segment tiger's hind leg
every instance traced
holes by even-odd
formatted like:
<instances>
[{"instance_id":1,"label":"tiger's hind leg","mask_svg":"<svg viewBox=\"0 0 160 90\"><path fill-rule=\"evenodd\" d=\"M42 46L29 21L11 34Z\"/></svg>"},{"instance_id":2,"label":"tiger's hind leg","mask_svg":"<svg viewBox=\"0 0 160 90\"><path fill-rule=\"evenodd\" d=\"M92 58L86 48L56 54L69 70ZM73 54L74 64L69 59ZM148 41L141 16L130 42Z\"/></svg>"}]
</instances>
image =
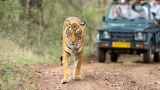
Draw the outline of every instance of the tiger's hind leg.
<instances>
[{"instance_id":1,"label":"tiger's hind leg","mask_svg":"<svg viewBox=\"0 0 160 90\"><path fill-rule=\"evenodd\" d=\"M70 73L69 70L70 63L69 65L70 59L70 55L68 54L64 51L63 54L63 61L62 59L63 67L64 76L63 79L61 81L62 84L68 83L71 79Z\"/></svg>"},{"instance_id":2,"label":"tiger's hind leg","mask_svg":"<svg viewBox=\"0 0 160 90\"><path fill-rule=\"evenodd\" d=\"M82 53L78 58L76 56L74 63L74 68L73 79L76 80L82 80L83 78L83 77L80 72L81 68L82 61L83 57Z\"/></svg>"}]
</instances>

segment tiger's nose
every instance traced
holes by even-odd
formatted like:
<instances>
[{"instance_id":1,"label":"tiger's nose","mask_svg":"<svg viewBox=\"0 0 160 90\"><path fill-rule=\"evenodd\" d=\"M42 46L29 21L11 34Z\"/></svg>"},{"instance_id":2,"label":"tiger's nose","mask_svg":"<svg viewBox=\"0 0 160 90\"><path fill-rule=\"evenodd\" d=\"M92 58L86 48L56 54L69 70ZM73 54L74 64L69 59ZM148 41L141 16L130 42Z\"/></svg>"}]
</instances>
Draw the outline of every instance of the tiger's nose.
<instances>
[{"instance_id":1,"label":"tiger's nose","mask_svg":"<svg viewBox=\"0 0 160 90\"><path fill-rule=\"evenodd\" d=\"M75 42L71 42L71 44L75 44Z\"/></svg>"}]
</instances>

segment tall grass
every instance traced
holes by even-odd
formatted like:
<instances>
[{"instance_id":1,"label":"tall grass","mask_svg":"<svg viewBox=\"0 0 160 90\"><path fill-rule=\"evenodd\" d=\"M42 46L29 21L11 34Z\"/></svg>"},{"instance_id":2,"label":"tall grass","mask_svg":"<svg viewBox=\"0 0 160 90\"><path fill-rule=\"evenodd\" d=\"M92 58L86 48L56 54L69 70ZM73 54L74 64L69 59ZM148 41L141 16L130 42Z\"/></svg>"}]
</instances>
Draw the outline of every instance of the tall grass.
<instances>
[{"instance_id":1,"label":"tall grass","mask_svg":"<svg viewBox=\"0 0 160 90\"><path fill-rule=\"evenodd\" d=\"M1 77L0 82L0 89L5 90L11 90L15 89L19 87L18 85L21 83L22 83L22 77L28 77L29 75L31 79L32 77L32 75L30 71L28 70L27 72L27 68L23 68L22 66L28 63L30 64L33 63L38 62L39 59L35 56L33 54L31 51L32 50L23 49L21 48L9 39L4 38L0 37L0 79ZM24 85L28 82L26 81L25 81L23 85ZM23 78L25 79L27 78Z\"/></svg>"},{"instance_id":2,"label":"tall grass","mask_svg":"<svg viewBox=\"0 0 160 90\"><path fill-rule=\"evenodd\" d=\"M46 52L46 54L42 56L34 52L33 48L27 48L21 47L17 44L8 38L6 38L0 37L0 71L0 89L5 90L14 90L18 89L29 90L34 90L35 86L34 83L31 83L33 80L30 79L35 78L30 70L31 66L33 69L33 66L31 65L38 63L50 63L52 59L53 61L55 57L54 57L49 56Z\"/></svg>"},{"instance_id":3,"label":"tall grass","mask_svg":"<svg viewBox=\"0 0 160 90\"><path fill-rule=\"evenodd\" d=\"M46 58L44 57L43 57L39 55L39 56L33 52L33 49L31 49L23 48L13 42L9 39L5 39L1 37L0 40L1 44L0 42L0 48L1 46L0 51L0 55L1 59L5 60L10 59L8 60L12 60L12 62L15 62L21 64L25 64L26 62L26 64L30 63L31 64L43 61L45 60L42 60Z\"/></svg>"}]
</instances>

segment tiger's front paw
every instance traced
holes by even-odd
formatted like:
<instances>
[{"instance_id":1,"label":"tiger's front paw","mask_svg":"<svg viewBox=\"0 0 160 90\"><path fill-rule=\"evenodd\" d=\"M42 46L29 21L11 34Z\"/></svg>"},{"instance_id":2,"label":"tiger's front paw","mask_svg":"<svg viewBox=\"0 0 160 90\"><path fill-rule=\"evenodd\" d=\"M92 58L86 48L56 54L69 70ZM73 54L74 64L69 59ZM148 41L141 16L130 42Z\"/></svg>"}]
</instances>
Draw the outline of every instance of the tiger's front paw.
<instances>
[{"instance_id":1,"label":"tiger's front paw","mask_svg":"<svg viewBox=\"0 0 160 90\"><path fill-rule=\"evenodd\" d=\"M65 84L69 82L71 80L69 79L64 79L64 77L61 81L62 84Z\"/></svg>"},{"instance_id":2,"label":"tiger's front paw","mask_svg":"<svg viewBox=\"0 0 160 90\"><path fill-rule=\"evenodd\" d=\"M64 84L68 83L71 79L71 75L68 79L64 78L61 80L61 83Z\"/></svg>"},{"instance_id":3,"label":"tiger's front paw","mask_svg":"<svg viewBox=\"0 0 160 90\"><path fill-rule=\"evenodd\" d=\"M83 76L81 75L77 76L74 76L73 78L74 80L78 81L83 79Z\"/></svg>"}]
</instances>

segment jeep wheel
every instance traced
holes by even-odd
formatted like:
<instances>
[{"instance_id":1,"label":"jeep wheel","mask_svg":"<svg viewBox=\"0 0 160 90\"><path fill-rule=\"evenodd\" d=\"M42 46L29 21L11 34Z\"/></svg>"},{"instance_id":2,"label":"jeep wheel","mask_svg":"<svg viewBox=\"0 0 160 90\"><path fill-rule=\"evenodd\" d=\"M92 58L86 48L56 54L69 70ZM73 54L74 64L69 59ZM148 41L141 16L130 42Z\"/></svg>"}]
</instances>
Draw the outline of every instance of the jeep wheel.
<instances>
[{"instance_id":1,"label":"jeep wheel","mask_svg":"<svg viewBox=\"0 0 160 90\"><path fill-rule=\"evenodd\" d=\"M148 50L146 50L143 54L143 62L146 63L150 63L152 59L152 50L151 46L152 48L152 43L150 41Z\"/></svg>"},{"instance_id":2,"label":"jeep wheel","mask_svg":"<svg viewBox=\"0 0 160 90\"><path fill-rule=\"evenodd\" d=\"M106 56L106 51L102 49L98 48L98 58L99 62L105 62Z\"/></svg>"},{"instance_id":3,"label":"jeep wheel","mask_svg":"<svg viewBox=\"0 0 160 90\"><path fill-rule=\"evenodd\" d=\"M156 52L154 52L154 62L160 62L160 51Z\"/></svg>"},{"instance_id":4,"label":"jeep wheel","mask_svg":"<svg viewBox=\"0 0 160 90\"><path fill-rule=\"evenodd\" d=\"M117 62L118 58L119 55L115 53L111 53L110 56L111 63L112 62Z\"/></svg>"}]
</instances>

